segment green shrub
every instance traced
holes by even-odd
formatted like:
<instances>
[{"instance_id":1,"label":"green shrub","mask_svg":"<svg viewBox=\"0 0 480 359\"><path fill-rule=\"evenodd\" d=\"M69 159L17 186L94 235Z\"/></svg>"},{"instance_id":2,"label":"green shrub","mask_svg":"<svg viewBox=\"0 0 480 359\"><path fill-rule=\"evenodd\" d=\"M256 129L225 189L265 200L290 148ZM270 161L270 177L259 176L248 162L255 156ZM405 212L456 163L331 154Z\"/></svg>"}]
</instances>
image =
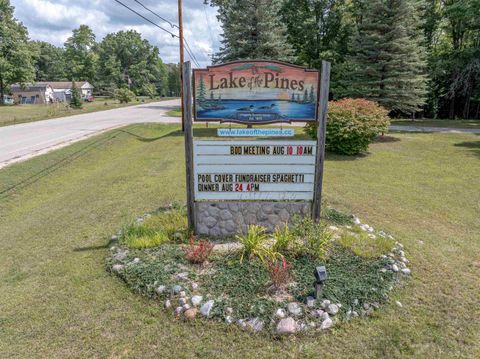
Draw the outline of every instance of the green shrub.
<instances>
[{"instance_id":1,"label":"green shrub","mask_svg":"<svg viewBox=\"0 0 480 359\"><path fill-rule=\"evenodd\" d=\"M134 100L135 98L135 94L130 90L126 88L119 88L121 89L116 89L114 92L114 97L121 103L128 103Z\"/></svg>"},{"instance_id":2,"label":"green shrub","mask_svg":"<svg viewBox=\"0 0 480 359\"><path fill-rule=\"evenodd\" d=\"M389 124L388 111L383 108L374 102L363 99L344 99L337 101L330 101L328 109L328 118L326 128L326 150L347 155L354 155L367 150L369 145L379 134L387 131ZM312 137L316 138L317 124L312 121L305 126L305 132Z\"/></svg>"},{"instance_id":3,"label":"green shrub","mask_svg":"<svg viewBox=\"0 0 480 359\"><path fill-rule=\"evenodd\" d=\"M314 222L310 217L305 217L295 220L292 230L293 235L298 239L298 247L296 255L304 255L319 260L325 260L328 254L332 244L331 239L332 236L329 230L323 224Z\"/></svg>"},{"instance_id":4,"label":"green shrub","mask_svg":"<svg viewBox=\"0 0 480 359\"><path fill-rule=\"evenodd\" d=\"M386 238L382 236L378 236L375 238L368 237L368 233L361 231L344 233L339 240L339 244L346 248L350 250L356 255L361 257L370 258L375 258L379 257L383 254L390 252L393 248L395 244L393 240Z\"/></svg>"},{"instance_id":5,"label":"green shrub","mask_svg":"<svg viewBox=\"0 0 480 359\"><path fill-rule=\"evenodd\" d=\"M242 255L241 253L240 261L241 263L246 256L249 259L258 258L261 262L265 262L268 259L274 256L274 252L267 246L267 244L269 237L265 232L265 228L261 226L257 225L249 225L248 229L247 234L243 235L237 235L236 238L243 246Z\"/></svg>"}]
</instances>

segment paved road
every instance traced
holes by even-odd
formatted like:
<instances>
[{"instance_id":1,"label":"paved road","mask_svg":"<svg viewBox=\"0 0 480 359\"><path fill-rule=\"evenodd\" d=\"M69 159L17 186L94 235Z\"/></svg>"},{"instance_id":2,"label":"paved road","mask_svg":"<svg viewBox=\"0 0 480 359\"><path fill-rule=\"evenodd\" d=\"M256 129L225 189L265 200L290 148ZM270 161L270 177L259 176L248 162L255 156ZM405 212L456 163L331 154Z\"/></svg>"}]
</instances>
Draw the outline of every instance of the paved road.
<instances>
[{"instance_id":1,"label":"paved road","mask_svg":"<svg viewBox=\"0 0 480 359\"><path fill-rule=\"evenodd\" d=\"M177 123L181 120L177 117L167 117L165 112L180 105L180 100L177 99L109 110L29 123L0 127L0 168L4 167L9 164L27 159L67 145L104 131L134 123L156 122L165 123Z\"/></svg>"},{"instance_id":2,"label":"paved road","mask_svg":"<svg viewBox=\"0 0 480 359\"><path fill-rule=\"evenodd\" d=\"M480 133L480 129L460 128L455 128L433 127L426 127L406 125L407 126L401 125L391 125L390 128L391 131L395 131L416 132L453 132L476 133Z\"/></svg>"}]
</instances>

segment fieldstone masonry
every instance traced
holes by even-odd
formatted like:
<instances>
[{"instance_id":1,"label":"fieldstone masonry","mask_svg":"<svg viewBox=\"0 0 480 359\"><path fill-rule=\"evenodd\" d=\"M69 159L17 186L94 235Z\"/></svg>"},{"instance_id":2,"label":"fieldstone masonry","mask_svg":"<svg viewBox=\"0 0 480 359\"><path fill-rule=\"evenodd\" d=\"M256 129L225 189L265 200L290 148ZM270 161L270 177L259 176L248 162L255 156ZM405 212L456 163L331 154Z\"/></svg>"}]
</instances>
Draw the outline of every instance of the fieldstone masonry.
<instances>
[{"instance_id":1,"label":"fieldstone masonry","mask_svg":"<svg viewBox=\"0 0 480 359\"><path fill-rule=\"evenodd\" d=\"M274 231L275 227L279 224L290 222L295 215L304 216L310 216L311 210L311 202L238 202L195 202L196 228L196 233L202 235L206 235L214 237L225 236L229 236L240 233L246 233L249 224L263 225L270 232Z\"/></svg>"}]
</instances>

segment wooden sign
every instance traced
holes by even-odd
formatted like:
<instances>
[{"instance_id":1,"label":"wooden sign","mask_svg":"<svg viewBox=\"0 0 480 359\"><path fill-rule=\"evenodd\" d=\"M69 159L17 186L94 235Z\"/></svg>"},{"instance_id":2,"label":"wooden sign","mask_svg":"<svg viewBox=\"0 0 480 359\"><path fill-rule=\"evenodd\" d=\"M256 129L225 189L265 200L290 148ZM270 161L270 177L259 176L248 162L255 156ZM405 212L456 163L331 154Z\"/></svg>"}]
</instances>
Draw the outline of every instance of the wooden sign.
<instances>
[{"instance_id":1,"label":"wooden sign","mask_svg":"<svg viewBox=\"0 0 480 359\"><path fill-rule=\"evenodd\" d=\"M263 124L267 123L301 121L316 121L317 117L319 80L319 72L295 65L274 61L236 61L215 66L211 66L206 69L193 69L194 117L195 121L220 121L250 124Z\"/></svg>"},{"instance_id":2,"label":"wooden sign","mask_svg":"<svg viewBox=\"0 0 480 359\"><path fill-rule=\"evenodd\" d=\"M313 187L315 171L316 141L295 141L194 141L194 200L313 200Z\"/></svg>"}]
</instances>

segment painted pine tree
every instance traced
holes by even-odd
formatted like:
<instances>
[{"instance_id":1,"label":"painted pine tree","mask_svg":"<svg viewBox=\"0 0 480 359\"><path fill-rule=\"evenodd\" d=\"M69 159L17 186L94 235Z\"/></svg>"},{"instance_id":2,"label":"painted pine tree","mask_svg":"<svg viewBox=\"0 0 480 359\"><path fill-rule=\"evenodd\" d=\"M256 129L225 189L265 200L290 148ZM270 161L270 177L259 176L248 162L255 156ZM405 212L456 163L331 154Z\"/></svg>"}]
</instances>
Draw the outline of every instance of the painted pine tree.
<instances>
[{"instance_id":1,"label":"painted pine tree","mask_svg":"<svg viewBox=\"0 0 480 359\"><path fill-rule=\"evenodd\" d=\"M242 59L270 59L290 62L294 61L293 50L291 46L287 41L286 28L282 22L279 13L282 4L282 0L222 0L224 1L213 1L219 8L219 19L222 24L223 32L220 50L216 55L214 61L218 63Z\"/></svg>"},{"instance_id":2,"label":"painted pine tree","mask_svg":"<svg viewBox=\"0 0 480 359\"><path fill-rule=\"evenodd\" d=\"M389 110L397 113L410 114L420 110L426 99L426 84L424 52L420 31L418 31L419 21L413 0L370 0L367 4L360 24L354 40L354 54L350 60L354 69L351 75L351 96L366 98L377 102Z\"/></svg>"},{"instance_id":3,"label":"painted pine tree","mask_svg":"<svg viewBox=\"0 0 480 359\"><path fill-rule=\"evenodd\" d=\"M197 91L197 101L200 101L198 102L203 103L206 99L206 88L203 76L200 76L200 82Z\"/></svg>"},{"instance_id":4,"label":"painted pine tree","mask_svg":"<svg viewBox=\"0 0 480 359\"><path fill-rule=\"evenodd\" d=\"M314 103L315 103L315 95L313 86L310 87L309 96L309 101L307 102Z\"/></svg>"}]
</instances>

